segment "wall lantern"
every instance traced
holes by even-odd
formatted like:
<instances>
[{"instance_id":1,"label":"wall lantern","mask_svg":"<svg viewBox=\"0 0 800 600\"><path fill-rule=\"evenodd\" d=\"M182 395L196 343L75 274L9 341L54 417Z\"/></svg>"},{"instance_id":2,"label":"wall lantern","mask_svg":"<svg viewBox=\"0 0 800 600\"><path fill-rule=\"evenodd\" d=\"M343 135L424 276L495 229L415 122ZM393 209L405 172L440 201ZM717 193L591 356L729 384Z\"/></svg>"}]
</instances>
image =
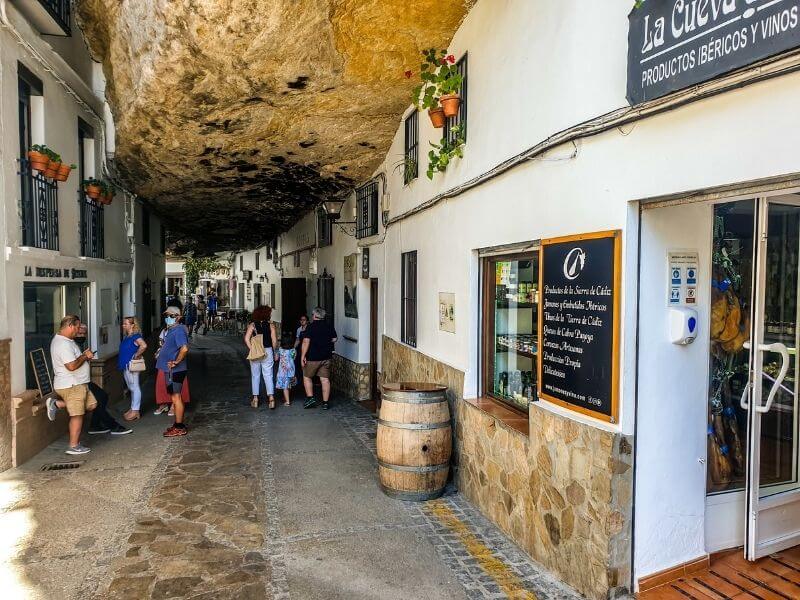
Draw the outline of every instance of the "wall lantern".
<instances>
[{"instance_id":1,"label":"wall lantern","mask_svg":"<svg viewBox=\"0 0 800 600\"><path fill-rule=\"evenodd\" d=\"M346 200L346 198L337 198L335 199L330 199L323 201L322 205L328 219L332 222L337 221L341 215L341 211Z\"/></svg>"}]
</instances>

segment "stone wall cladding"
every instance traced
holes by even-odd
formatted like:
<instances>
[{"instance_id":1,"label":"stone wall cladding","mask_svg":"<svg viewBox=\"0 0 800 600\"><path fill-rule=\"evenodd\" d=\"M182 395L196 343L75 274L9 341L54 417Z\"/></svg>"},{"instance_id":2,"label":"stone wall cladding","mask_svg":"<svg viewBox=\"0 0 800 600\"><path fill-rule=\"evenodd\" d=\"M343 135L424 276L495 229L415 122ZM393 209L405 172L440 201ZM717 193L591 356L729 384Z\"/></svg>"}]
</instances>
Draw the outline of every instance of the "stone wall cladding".
<instances>
[{"instance_id":1,"label":"stone wall cladding","mask_svg":"<svg viewBox=\"0 0 800 600\"><path fill-rule=\"evenodd\" d=\"M632 479L632 444L630 438L580 423L545 410L534 404L531 408L529 438L463 400L463 373L384 336L383 346L383 369L386 381L427 381L447 385L455 422L455 450L458 463L455 479L460 491L532 557L587 597L600 599L627 596L630 580L630 550Z\"/></svg>"},{"instance_id":2,"label":"stone wall cladding","mask_svg":"<svg viewBox=\"0 0 800 600\"><path fill-rule=\"evenodd\" d=\"M333 389L338 391L350 398L361 401L370 399L371 394L370 381L370 365L354 362L338 354L333 354L332 365L331 384Z\"/></svg>"},{"instance_id":3,"label":"stone wall cladding","mask_svg":"<svg viewBox=\"0 0 800 600\"><path fill-rule=\"evenodd\" d=\"M13 408L11 396L10 339L1 339L0 344L0 473L12 467L12 441L13 437L12 422Z\"/></svg>"}]
</instances>

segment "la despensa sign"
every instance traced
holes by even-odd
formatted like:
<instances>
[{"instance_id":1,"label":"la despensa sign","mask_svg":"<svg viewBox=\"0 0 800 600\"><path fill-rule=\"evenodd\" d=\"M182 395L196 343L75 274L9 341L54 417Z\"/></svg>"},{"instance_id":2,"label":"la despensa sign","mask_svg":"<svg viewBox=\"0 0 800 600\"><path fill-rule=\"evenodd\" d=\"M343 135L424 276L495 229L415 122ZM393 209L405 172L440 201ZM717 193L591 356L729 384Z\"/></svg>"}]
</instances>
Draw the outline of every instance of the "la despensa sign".
<instances>
[{"instance_id":1,"label":"la despensa sign","mask_svg":"<svg viewBox=\"0 0 800 600\"><path fill-rule=\"evenodd\" d=\"M645 0L629 14L628 65L627 97L632 106L716 77L800 46L800 0Z\"/></svg>"}]
</instances>

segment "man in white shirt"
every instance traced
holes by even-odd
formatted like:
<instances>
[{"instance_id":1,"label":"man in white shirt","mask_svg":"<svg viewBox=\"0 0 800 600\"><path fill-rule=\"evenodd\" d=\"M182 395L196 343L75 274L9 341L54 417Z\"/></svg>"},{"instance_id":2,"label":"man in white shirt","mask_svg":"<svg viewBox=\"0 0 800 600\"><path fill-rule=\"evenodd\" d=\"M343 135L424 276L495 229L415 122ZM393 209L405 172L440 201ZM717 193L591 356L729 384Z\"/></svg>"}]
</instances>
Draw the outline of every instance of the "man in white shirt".
<instances>
[{"instance_id":1,"label":"man in white shirt","mask_svg":"<svg viewBox=\"0 0 800 600\"><path fill-rule=\"evenodd\" d=\"M48 418L55 420L57 408L66 408L69 418L69 446L65 453L73 455L87 454L91 450L80 443L80 435L85 414L96 407L97 401L88 389L90 378L90 367L89 362L95 354L90 350L81 352L74 340L80 328L80 318L74 315L67 315L61 321L59 331L52 340L50 350L54 374L53 387L60 399L48 398L46 402Z\"/></svg>"}]
</instances>

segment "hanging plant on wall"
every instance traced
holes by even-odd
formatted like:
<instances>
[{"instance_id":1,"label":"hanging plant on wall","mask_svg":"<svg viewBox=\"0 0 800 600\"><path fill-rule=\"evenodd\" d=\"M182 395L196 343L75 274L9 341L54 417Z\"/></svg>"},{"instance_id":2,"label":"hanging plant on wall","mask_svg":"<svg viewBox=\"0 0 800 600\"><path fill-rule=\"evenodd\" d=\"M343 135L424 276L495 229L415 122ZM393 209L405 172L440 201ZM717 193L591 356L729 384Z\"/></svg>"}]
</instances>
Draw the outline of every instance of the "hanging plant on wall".
<instances>
[{"instance_id":1,"label":"hanging plant on wall","mask_svg":"<svg viewBox=\"0 0 800 600\"><path fill-rule=\"evenodd\" d=\"M448 55L446 50L437 50L432 48L421 52L424 59L420 66L420 74L421 84L414 88L412 102L422 110L427 110L432 123L435 128L441 128L445 125L445 117L457 115L461 96L457 93L461 86L463 78L455 64L455 58L452 54ZM404 73L407 78L413 77L413 72L409 70Z\"/></svg>"},{"instance_id":2,"label":"hanging plant on wall","mask_svg":"<svg viewBox=\"0 0 800 600\"><path fill-rule=\"evenodd\" d=\"M82 186L87 196L92 199L98 199L102 194L103 190L101 181L97 179L93 178L89 178L82 181Z\"/></svg>"},{"instance_id":3,"label":"hanging plant on wall","mask_svg":"<svg viewBox=\"0 0 800 600\"><path fill-rule=\"evenodd\" d=\"M436 172L445 172L449 164L455 158L463 158L463 149L465 142L461 126L452 126L450 132L453 137L452 142L444 137L439 144L429 142L433 149L428 152L429 163L427 170L427 177L432 180Z\"/></svg>"}]
</instances>

